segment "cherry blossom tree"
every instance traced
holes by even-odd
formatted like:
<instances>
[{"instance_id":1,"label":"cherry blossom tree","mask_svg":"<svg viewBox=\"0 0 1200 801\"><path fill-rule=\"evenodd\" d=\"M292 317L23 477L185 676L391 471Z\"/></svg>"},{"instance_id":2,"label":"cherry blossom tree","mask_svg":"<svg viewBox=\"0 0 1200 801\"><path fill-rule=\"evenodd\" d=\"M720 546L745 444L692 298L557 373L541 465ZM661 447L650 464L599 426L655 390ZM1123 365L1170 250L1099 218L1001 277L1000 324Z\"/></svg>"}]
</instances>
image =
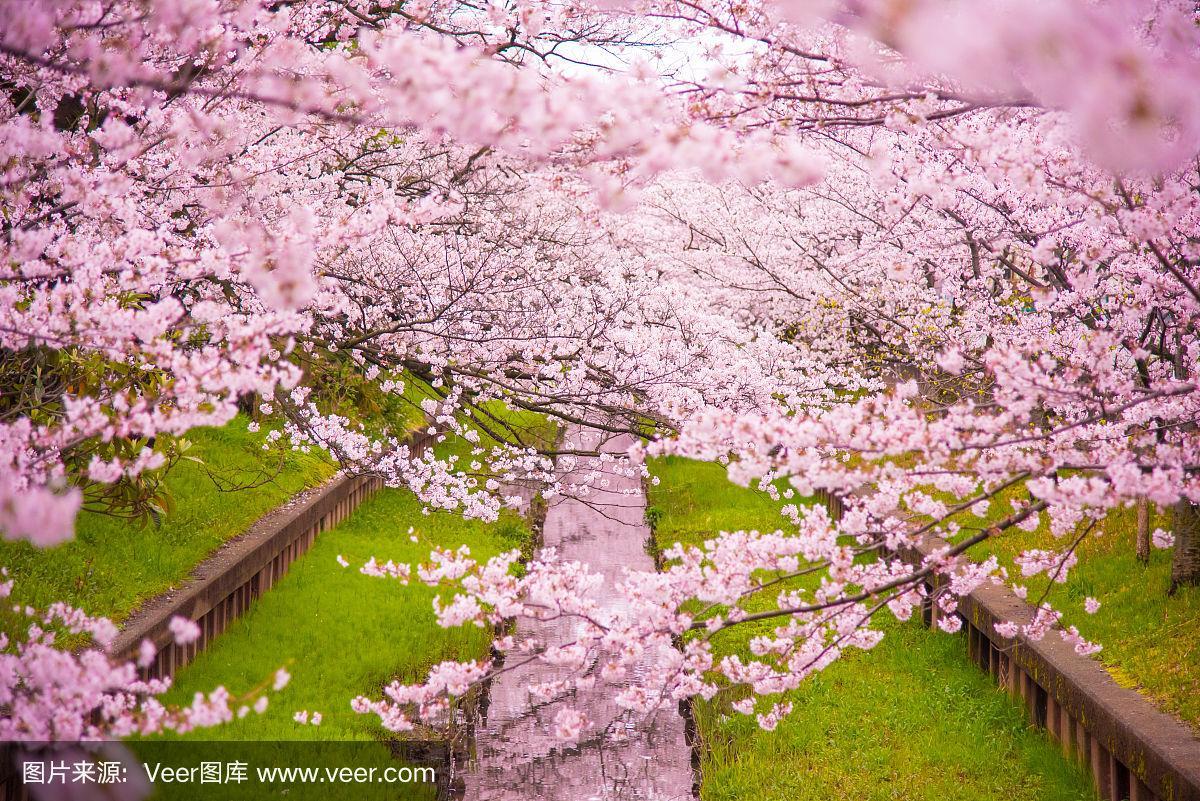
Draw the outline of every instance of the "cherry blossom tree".
<instances>
[{"instance_id":1,"label":"cherry blossom tree","mask_svg":"<svg viewBox=\"0 0 1200 801\"><path fill-rule=\"evenodd\" d=\"M990 580L1011 580L994 559L964 558L988 540L1046 520L1063 547L1024 554L1020 572L1064 581L1080 543L1109 509L1146 500L1176 510L1176 583L1200 581L1195 380L1200 167L1200 52L1194 9L1178 1L761 2L508 3L9 0L1 3L0 193L4 212L0 288L0 532L47 546L66 540L84 503L134 513L149 504L190 427L225 424L246 403L267 415L273 441L326 448L346 467L414 488L430 506L489 518L499 509L505 480L539 480L548 494L587 491L558 480L580 458L598 458L599 469L643 474L645 453L679 453L724 462L732 479L795 498L822 491L843 497L845 514L791 504L776 533L724 532L701 549L672 549L664 572L628 576L623 611L604 615L587 603L587 567L542 555L518 575L512 553L478 565L464 553L436 552L417 577L456 594L437 609L446 626L561 615L579 620L578 639L509 656L583 669L591 652L620 652L600 678L615 677L650 659L654 667L619 700L632 713L736 683L753 691L739 709L770 729L788 710L766 697L795 686L845 651L878 642L872 619L936 602L951 630L957 598ZM431 430L496 441L475 451L479 467L412 453L391 414L357 415L329 392L332 374L342 388L397 400L405 382L422 382ZM439 664L427 681L354 702L395 730L443 715L450 700L498 668L487 663ZM645 440L624 457L530 442L488 412L494 400L574 425ZM779 625L751 643L754 660L714 659L710 636L767 618ZM1045 637L1059 613L1041 604L1032 620L1008 623L1012 636ZM976 525L993 499L1019 485L1029 494L1006 518ZM898 556L932 537L945 542L915 566ZM767 584L783 587L767 612L745 609ZM822 574L817 591L794 590L789 578ZM1097 647L1070 628L1059 632L1085 654ZM582 723L568 714L557 725L568 738ZM945 578L937 599L926 598L925 581Z\"/></svg>"},{"instance_id":2,"label":"cherry blossom tree","mask_svg":"<svg viewBox=\"0 0 1200 801\"><path fill-rule=\"evenodd\" d=\"M936 603L942 628L957 629L956 599L988 581L1066 580L1080 544L1109 509L1146 501L1174 507L1177 532L1153 536L1159 548L1177 541L1173 585L1200 580L1195 568L1195 338L1198 187L1194 102L1182 88L1197 72L1194 10L1181 6L1104 5L928 4L894 7L818 3L802 10L835 23L796 28L765 7L653 6L694 33L718 31L748 47L701 78L680 78L698 116L793 132L823 157L826 180L802 189L717 183L705 175L666 178L644 192L640 212L620 225L626 246L651 258L661 279L742 326L747 337L790 347L787 372L768 372L775 401L739 412L732 403L693 414L650 450L727 462L732 480L792 496L824 491L841 496L847 511L835 522L822 507L785 506L793 521L774 534L724 532L699 549L671 549L663 574L630 576L624 588L630 613L603 616L579 599L591 578L583 566L539 562L519 581L506 578L503 562L480 566L442 553L426 573L431 584L450 579L458 595L439 612L444 624L562 616L579 619L578 640L568 644L497 644L508 657L576 666L589 683L589 653L621 652L607 670L619 676L650 656L661 669L621 700L631 712L738 683L765 697L789 689L851 647L870 648L881 636L869 622L884 610L906 619L918 603ZM389 687L383 701L358 701L397 728L442 710L446 699L496 666L442 664L425 685ZM1063 547L1027 552L1016 560L1022 577L1009 576L994 557L968 563L966 554L1016 528L1036 529L1044 518ZM750 642L755 660L713 660L707 635L770 618L779 621L772 634ZM767 588L816 571L825 576L819 591L781 590L769 611L749 613L743 604ZM1008 636L1040 639L1053 629L1061 613L1040 601L1030 620L1002 624ZM1016 486L1028 493L1000 520L970 522ZM771 729L786 709L758 704L752 695L740 709ZM1070 626L1056 632L1084 655L1099 649ZM940 541L916 566L897 555ZM952 30L964 49L924 46ZM936 598L927 598L923 584L937 574L945 578Z\"/></svg>"},{"instance_id":3,"label":"cherry blossom tree","mask_svg":"<svg viewBox=\"0 0 1200 801\"><path fill-rule=\"evenodd\" d=\"M513 259L561 248L560 265L578 265L577 230L561 243L519 205L543 208L564 174L600 187L606 203L621 192L622 181L651 175L671 165L706 161L716 173L807 183L816 167L784 137L747 136L689 119L655 83L591 76L561 78L544 67L563 43L590 38L598 48L627 41L629 22L610 22L582 9L364 8L338 3L100 3L42 2L7 6L5 38L6 262L3 333L7 372L3 528L6 536L52 544L70 536L72 516L84 501L138 509L142 494L103 488L118 481L125 489L178 457L175 439L191 427L228 421L239 397L301 391L286 404L293 430L311 436L323 416L321 442L343 457L366 448L381 462L396 451L386 430L366 445L340 421L307 407L303 365L319 346L325 358L342 344L373 381L403 366L426 375L458 363L463 376L495 387L498 367L532 379L547 366L506 362L584 356L566 342L590 324L569 301L552 304L573 331L559 334L550 320L536 333L491 332L484 320L496 282L526 281L521 303L544 291L512 273ZM408 245L412 249L388 263L393 275L361 283L362 273ZM425 305L387 303L386 292L406 297L417 283ZM599 290L593 277L575 280L583 304ZM626 391L620 374L599 380L613 392ZM369 288L383 293L367 315L362 313ZM517 180L530 167L548 171L534 182ZM618 313L613 309L584 309L594 317ZM570 372L576 385L589 368ZM546 404L540 390L528 404ZM437 265L459 262L447 275ZM389 476L401 469L377 464Z\"/></svg>"}]
</instances>

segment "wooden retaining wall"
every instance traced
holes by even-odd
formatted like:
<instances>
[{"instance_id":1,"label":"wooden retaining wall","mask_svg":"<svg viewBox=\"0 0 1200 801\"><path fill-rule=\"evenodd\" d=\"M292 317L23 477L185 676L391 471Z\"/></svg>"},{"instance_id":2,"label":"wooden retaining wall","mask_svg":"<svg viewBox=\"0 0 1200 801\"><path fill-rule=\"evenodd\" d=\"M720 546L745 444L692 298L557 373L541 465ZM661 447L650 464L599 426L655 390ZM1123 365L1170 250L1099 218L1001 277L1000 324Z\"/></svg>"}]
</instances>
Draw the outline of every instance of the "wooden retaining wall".
<instances>
[{"instance_id":1,"label":"wooden retaining wall","mask_svg":"<svg viewBox=\"0 0 1200 801\"><path fill-rule=\"evenodd\" d=\"M1032 608L1005 587L993 585L980 588L958 603L970 655L977 665L1023 703L1030 721L1060 743L1066 756L1080 760L1090 769L1101 797L1107 801L1200 801L1200 741L1185 724L1162 712L1134 690L1119 686L1097 660L1078 654L1053 631L1037 642L1006 638L996 632L994 626L1007 620L1023 624L1032 618ZM926 618L936 624L937 607L927 604Z\"/></svg>"},{"instance_id":2,"label":"wooden retaining wall","mask_svg":"<svg viewBox=\"0 0 1200 801\"><path fill-rule=\"evenodd\" d=\"M375 476L356 476L337 479L314 491L308 492L263 517L246 532L200 564L183 587L160 596L140 607L125 623L113 647L113 661L136 660L141 641L148 639L159 649L153 663L141 671L143 678L168 678L191 661L286 573L292 563L310 548L318 535L344 521L359 505L383 486L383 480ZM170 620L179 615L197 622L201 631L198 641L178 646L169 628ZM434 437L421 433L409 442L414 454L425 451Z\"/></svg>"},{"instance_id":3,"label":"wooden retaining wall","mask_svg":"<svg viewBox=\"0 0 1200 801\"><path fill-rule=\"evenodd\" d=\"M1200 801L1200 740L1185 724L1158 709L1135 690L1119 686L1097 660L1078 654L1053 630L1038 642L1007 638L995 631L996 624L1009 621L1024 625L1033 618L1033 608L1006 587L989 583L959 601L958 613L972 661L1023 704L1029 720L1061 745L1064 755L1088 766L1103 801ZM946 542L930 536L908 560L916 563ZM922 608L926 624L935 626L940 609L928 600ZM926 585L932 597L948 579L942 575Z\"/></svg>"},{"instance_id":4,"label":"wooden retaining wall","mask_svg":"<svg viewBox=\"0 0 1200 801\"><path fill-rule=\"evenodd\" d=\"M1004 637L994 629L999 622L1029 623L1035 610L1005 586L988 583L958 601L957 610L971 660L1024 706L1029 721L1061 745L1064 755L1087 766L1103 801L1200 801L1200 739L1185 723L1161 711L1135 690L1119 686L1097 660L1076 653L1053 629L1040 641ZM928 596L922 608L924 624L934 627L941 612L933 601L948 579L937 575L925 583ZM928 535L914 550L899 555L914 566L948 545L944 540ZM846 504L837 493L818 492L817 499L826 505L833 520L841 519Z\"/></svg>"}]
</instances>

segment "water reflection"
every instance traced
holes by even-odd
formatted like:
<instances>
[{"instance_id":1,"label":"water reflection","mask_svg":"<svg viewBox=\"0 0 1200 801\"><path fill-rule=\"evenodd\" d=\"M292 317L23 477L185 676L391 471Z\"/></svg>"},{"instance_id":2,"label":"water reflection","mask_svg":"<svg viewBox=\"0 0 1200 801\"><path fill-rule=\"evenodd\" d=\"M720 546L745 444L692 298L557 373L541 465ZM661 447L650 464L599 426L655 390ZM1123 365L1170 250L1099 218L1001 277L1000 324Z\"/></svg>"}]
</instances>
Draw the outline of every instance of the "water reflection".
<instances>
[{"instance_id":1,"label":"water reflection","mask_svg":"<svg viewBox=\"0 0 1200 801\"><path fill-rule=\"evenodd\" d=\"M501 674L491 685L488 700L474 728L475 757L462 776L467 801L514 801L518 799L546 799L550 801L603 801L622 799L691 799L693 778L683 719L674 709L662 710L649 719L624 715L611 699L621 686L602 682L547 701L533 701L525 688L568 676L562 669L540 663L519 665ZM644 496L638 491L640 480L606 468L599 459L583 458L562 473L564 482L590 485L590 492L562 497L550 504L544 527L544 545L557 547L562 559L582 561L606 577L596 594L596 602L611 608L618 603L613 586L626 568L650 570L654 567L645 547L649 532L644 520ZM554 717L565 705L584 712L591 723L577 743L566 746L554 736ZM535 637L548 642L569 642L572 623L566 619L537 623L522 621L517 638ZM582 447L621 453L631 444L626 437L605 439L575 430L567 436Z\"/></svg>"}]
</instances>

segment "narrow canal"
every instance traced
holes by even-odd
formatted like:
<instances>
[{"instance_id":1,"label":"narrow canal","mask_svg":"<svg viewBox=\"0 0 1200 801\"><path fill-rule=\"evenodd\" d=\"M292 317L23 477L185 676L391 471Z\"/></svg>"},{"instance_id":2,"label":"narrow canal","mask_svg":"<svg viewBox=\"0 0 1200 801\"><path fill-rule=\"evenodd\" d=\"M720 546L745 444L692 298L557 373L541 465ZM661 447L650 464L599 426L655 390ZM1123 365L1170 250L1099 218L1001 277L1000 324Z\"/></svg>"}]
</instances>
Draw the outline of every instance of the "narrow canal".
<instances>
[{"instance_id":1,"label":"narrow canal","mask_svg":"<svg viewBox=\"0 0 1200 801\"><path fill-rule=\"evenodd\" d=\"M564 677L560 668L534 662L501 674L492 685L486 714L475 730L476 757L464 776L466 801L513 801L537 798L549 801L608 801L612 799L691 799L693 780L689 748L685 739L683 719L672 706L649 718L626 719L611 699L621 686L602 682L549 702L537 702L528 695L527 686ZM613 610L620 601L614 586L626 569L651 570L654 564L645 549L649 531L644 519L645 501L638 478L619 474L596 458L582 458L561 476L564 484L589 486L589 490L569 493L550 503L544 526L544 545L557 548L561 559L582 561L606 579L596 591L596 602ZM590 722L577 743L565 745L554 737L554 717L565 705L585 713ZM573 623L559 620L521 624L516 636L554 643L568 641ZM595 433L572 430L566 437L581 449L595 448L612 453L624 452L632 441L626 437L604 438ZM606 654L591 655L598 663Z\"/></svg>"}]
</instances>

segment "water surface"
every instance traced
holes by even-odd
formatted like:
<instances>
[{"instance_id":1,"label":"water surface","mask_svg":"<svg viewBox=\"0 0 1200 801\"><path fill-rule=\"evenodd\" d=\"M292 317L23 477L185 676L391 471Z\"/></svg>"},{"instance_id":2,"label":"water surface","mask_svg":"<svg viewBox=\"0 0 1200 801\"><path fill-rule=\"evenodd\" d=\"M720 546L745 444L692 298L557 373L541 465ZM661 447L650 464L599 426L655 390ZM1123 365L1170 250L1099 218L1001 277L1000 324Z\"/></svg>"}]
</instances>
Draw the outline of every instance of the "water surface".
<instances>
[{"instance_id":1,"label":"water surface","mask_svg":"<svg viewBox=\"0 0 1200 801\"><path fill-rule=\"evenodd\" d=\"M691 799L693 778L683 719L672 706L649 718L626 719L611 699L620 686L605 682L549 702L534 702L525 687L566 676L562 669L534 662L503 673L492 683L484 719L477 723L475 734L476 758L464 775L466 801L515 801L519 799L546 799L550 801L596 801L614 799ZM606 578L594 597L602 607L613 609L620 602L613 586L626 569L653 570L653 563L645 548L650 533L644 519L645 501L638 479L604 469L590 481L588 476L601 469L600 459L582 458L574 470L562 472L564 484L591 484L590 492L565 495L550 502L544 526L544 545L557 548L561 559L581 561ZM545 622L520 621L517 639L532 637L551 643L569 642L574 623L565 619ZM590 723L578 743L565 745L554 736L554 715L567 706L584 712ZM599 435L572 430L566 438L581 447L622 454L632 441L627 437L601 439Z\"/></svg>"}]
</instances>

